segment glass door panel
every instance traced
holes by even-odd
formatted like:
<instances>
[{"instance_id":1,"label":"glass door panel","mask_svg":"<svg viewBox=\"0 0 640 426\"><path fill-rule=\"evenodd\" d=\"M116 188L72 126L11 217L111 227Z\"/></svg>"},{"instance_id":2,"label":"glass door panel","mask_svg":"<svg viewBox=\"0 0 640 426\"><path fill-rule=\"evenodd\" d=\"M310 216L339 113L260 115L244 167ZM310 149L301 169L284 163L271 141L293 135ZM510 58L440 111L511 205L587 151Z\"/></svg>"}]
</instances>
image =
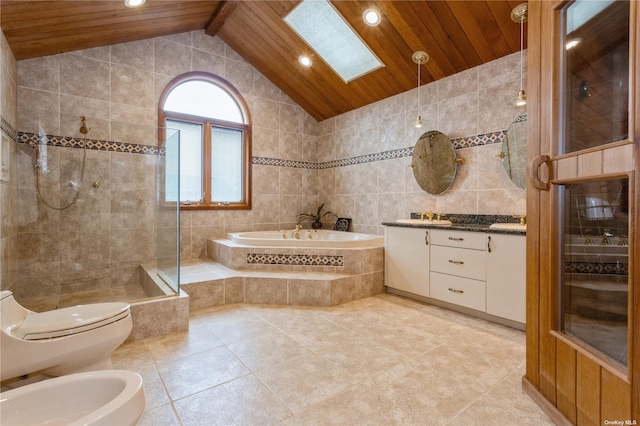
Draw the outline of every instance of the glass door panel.
<instances>
[{"instance_id":1,"label":"glass door panel","mask_svg":"<svg viewBox=\"0 0 640 426\"><path fill-rule=\"evenodd\" d=\"M597 0L577 0L562 10L562 21L564 25L562 51L564 56L562 62L564 133L559 153L567 153L600 146L612 142L628 139L629 135L629 31L630 9L629 1Z\"/></svg>"},{"instance_id":2,"label":"glass door panel","mask_svg":"<svg viewBox=\"0 0 640 426\"><path fill-rule=\"evenodd\" d=\"M562 185L560 191L562 197L560 217L563 233L561 237L561 256L559 268L561 284L560 293L560 331L574 339L587 345L622 368L627 368L628 360L629 228L629 179L621 178Z\"/></svg>"},{"instance_id":3,"label":"glass door panel","mask_svg":"<svg viewBox=\"0 0 640 426\"><path fill-rule=\"evenodd\" d=\"M155 216L156 234L156 258L157 274L171 289L174 293L179 294L180 250L180 206L179 202L180 196L180 131L173 129L164 129L165 139L158 156L157 171L158 178Z\"/></svg>"}]
</instances>

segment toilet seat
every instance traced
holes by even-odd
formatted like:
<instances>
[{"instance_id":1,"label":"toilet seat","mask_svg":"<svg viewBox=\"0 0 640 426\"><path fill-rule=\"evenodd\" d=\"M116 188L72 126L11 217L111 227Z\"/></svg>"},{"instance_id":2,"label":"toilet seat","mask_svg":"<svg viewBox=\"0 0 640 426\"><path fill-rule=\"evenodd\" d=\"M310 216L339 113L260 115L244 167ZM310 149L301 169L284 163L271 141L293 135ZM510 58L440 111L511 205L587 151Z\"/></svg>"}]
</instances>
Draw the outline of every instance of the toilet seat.
<instances>
[{"instance_id":1,"label":"toilet seat","mask_svg":"<svg viewBox=\"0 0 640 426\"><path fill-rule=\"evenodd\" d=\"M127 317L129 313L129 304L112 302L87 305L82 305L39 313L28 314L20 326L10 331L13 336L26 340L40 340L66 336L98 328L110 324Z\"/></svg>"}]
</instances>

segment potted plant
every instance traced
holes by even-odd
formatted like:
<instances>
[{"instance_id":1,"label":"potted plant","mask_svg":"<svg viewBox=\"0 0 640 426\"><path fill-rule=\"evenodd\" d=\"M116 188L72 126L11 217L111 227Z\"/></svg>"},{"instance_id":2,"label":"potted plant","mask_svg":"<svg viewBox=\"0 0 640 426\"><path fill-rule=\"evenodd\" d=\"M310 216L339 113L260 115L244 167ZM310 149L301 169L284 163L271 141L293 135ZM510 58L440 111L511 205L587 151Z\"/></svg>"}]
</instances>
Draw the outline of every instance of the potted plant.
<instances>
[{"instance_id":1,"label":"potted plant","mask_svg":"<svg viewBox=\"0 0 640 426\"><path fill-rule=\"evenodd\" d=\"M322 220L326 215L331 215L337 218L337 215L329 211L323 213L324 203L322 203L317 209L316 214L312 214L302 213L297 215L298 224L304 221L312 221L311 225L313 229L318 229L322 227Z\"/></svg>"}]
</instances>

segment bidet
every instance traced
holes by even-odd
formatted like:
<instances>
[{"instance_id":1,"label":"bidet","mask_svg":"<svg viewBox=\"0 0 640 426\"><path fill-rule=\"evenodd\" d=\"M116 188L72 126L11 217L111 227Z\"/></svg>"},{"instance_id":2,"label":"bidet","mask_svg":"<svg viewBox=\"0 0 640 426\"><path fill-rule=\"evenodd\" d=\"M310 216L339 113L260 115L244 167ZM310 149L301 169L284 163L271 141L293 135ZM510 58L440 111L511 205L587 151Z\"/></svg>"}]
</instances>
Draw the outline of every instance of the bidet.
<instances>
[{"instance_id":1,"label":"bidet","mask_svg":"<svg viewBox=\"0 0 640 426\"><path fill-rule=\"evenodd\" d=\"M142 379L137 373L123 370L108 370L73 374L46 380L0 393L0 416L3 426L45 425L60 424L71 426L88 425L92 426L135 425L142 414L146 404Z\"/></svg>"}]
</instances>

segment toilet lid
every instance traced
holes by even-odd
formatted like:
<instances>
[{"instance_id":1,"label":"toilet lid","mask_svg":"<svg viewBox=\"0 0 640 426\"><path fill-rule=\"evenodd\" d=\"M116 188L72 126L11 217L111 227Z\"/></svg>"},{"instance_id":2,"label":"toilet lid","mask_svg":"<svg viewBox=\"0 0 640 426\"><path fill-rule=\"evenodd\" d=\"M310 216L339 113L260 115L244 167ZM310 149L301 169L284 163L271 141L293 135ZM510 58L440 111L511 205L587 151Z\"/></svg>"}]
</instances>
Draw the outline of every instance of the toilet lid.
<instances>
[{"instance_id":1,"label":"toilet lid","mask_svg":"<svg viewBox=\"0 0 640 426\"><path fill-rule=\"evenodd\" d=\"M65 336L97 328L117 321L129 315L129 304L112 302L82 305L39 313L32 313L26 316L22 324L10 333L16 337L28 340L46 339Z\"/></svg>"}]
</instances>

